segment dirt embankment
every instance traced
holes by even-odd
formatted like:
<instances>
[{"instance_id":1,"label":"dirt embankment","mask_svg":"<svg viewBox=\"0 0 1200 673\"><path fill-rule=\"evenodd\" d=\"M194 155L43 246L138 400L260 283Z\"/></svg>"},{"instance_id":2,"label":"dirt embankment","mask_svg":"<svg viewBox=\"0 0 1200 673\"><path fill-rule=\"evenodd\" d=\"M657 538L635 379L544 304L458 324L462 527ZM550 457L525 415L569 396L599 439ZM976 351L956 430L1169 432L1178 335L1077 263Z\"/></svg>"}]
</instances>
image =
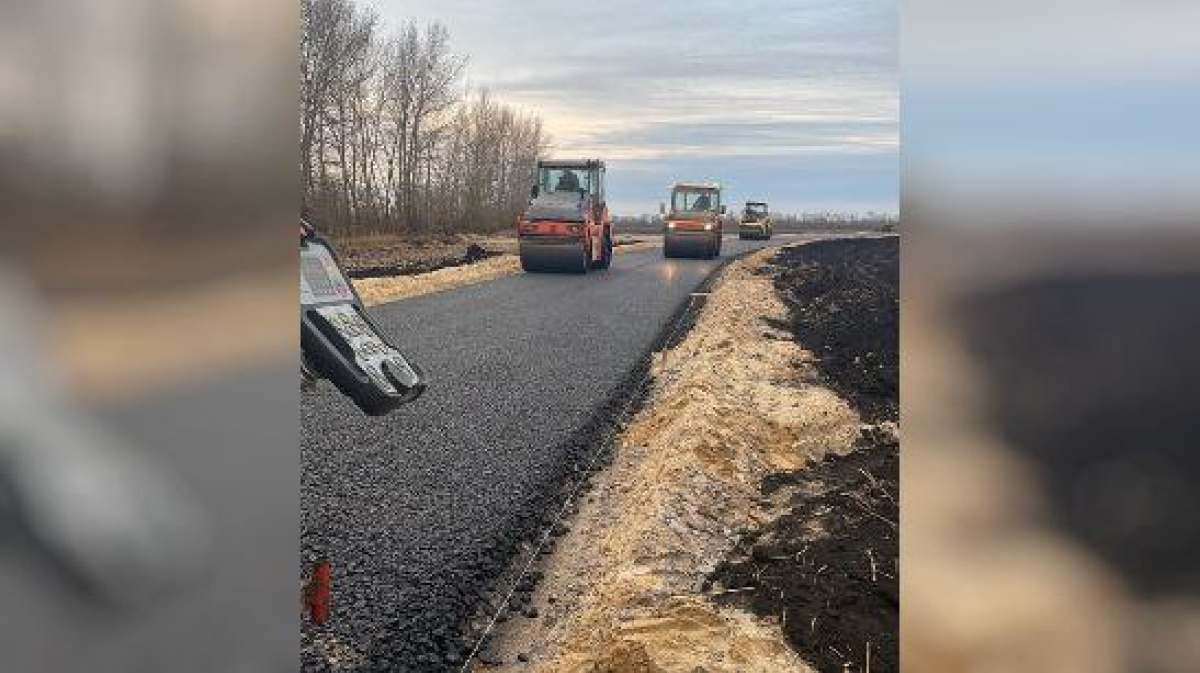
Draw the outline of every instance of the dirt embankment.
<instances>
[{"instance_id":1,"label":"dirt embankment","mask_svg":"<svg viewBox=\"0 0 1200 673\"><path fill-rule=\"evenodd\" d=\"M789 327L800 342L817 354L815 366L824 382L853 404L863 418L877 425L864 428L851 454L829 456L798 471L769 476L763 485L763 495L786 503L781 514L764 528L747 537L710 579L713 587L731 589L717 599L720 604L745 608L759 615L779 617L789 642L822 673L898 671L899 557L898 334L899 245L896 238L825 241L783 250L776 262L784 269L774 281L790 312Z\"/></svg>"},{"instance_id":2,"label":"dirt embankment","mask_svg":"<svg viewBox=\"0 0 1200 673\"><path fill-rule=\"evenodd\" d=\"M787 640L796 619L768 609L757 615L725 604L726 598L751 591L746 585L729 583L738 571L737 550L751 548L789 512L797 512L794 483L775 491L761 489L772 475L789 475L822 456L850 453L864 430L857 412L822 380L819 358L801 348L781 326L789 324L789 310L774 289L774 278L785 270L771 263L775 251L762 251L731 265L715 288L693 330L679 346L655 356L652 398L619 438L613 466L597 477L593 488L539 573L543 580L503 619L504 627L490 642L479 660L517 671L813 671ZM882 492L894 497L893 466L866 466ZM878 553L877 572L895 576L895 552L873 541ZM878 640L875 671L886 671ZM857 511L853 501L843 498L838 511Z\"/></svg>"},{"instance_id":3,"label":"dirt embankment","mask_svg":"<svg viewBox=\"0 0 1200 673\"><path fill-rule=\"evenodd\" d=\"M469 265L494 256L517 253L517 239L511 235L446 234L440 235L385 235L381 234L357 237L335 242L347 274L352 278L381 278L422 274L444 268Z\"/></svg>"},{"instance_id":4,"label":"dirt embankment","mask_svg":"<svg viewBox=\"0 0 1200 673\"><path fill-rule=\"evenodd\" d=\"M783 270L776 278L775 285L789 309L788 327L803 346L817 355L816 366L824 381L858 408L865 418L873 422L898 421L899 355L899 238L891 238L819 241L806 246L785 248L776 261Z\"/></svg>"}]
</instances>

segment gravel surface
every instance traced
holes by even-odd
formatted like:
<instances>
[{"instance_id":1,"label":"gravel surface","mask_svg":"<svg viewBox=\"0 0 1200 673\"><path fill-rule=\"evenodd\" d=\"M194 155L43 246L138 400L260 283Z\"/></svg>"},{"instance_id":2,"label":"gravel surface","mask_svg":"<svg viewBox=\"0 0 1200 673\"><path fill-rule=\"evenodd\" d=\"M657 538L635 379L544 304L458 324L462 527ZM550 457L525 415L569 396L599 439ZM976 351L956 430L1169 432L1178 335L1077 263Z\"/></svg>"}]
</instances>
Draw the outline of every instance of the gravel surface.
<instances>
[{"instance_id":1,"label":"gravel surface","mask_svg":"<svg viewBox=\"0 0 1200 673\"><path fill-rule=\"evenodd\" d=\"M303 393L301 405L302 497L302 559L327 558L333 566L333 616L325 628L304 627L302 654L303 669L438 671L455 669L469 645L459 634L460 625L471 615L520 542L535 535L554 495L599 429L595 416L645 355L672 314L719 262L663 259L659 250L622 255L609 271L577 276L523 274L375 308L379 323L428 374L431 388L421 400L384 419L367 419L327 386ZM763 245L726 239L726 256Z\"/></svg>"}]
</instances>

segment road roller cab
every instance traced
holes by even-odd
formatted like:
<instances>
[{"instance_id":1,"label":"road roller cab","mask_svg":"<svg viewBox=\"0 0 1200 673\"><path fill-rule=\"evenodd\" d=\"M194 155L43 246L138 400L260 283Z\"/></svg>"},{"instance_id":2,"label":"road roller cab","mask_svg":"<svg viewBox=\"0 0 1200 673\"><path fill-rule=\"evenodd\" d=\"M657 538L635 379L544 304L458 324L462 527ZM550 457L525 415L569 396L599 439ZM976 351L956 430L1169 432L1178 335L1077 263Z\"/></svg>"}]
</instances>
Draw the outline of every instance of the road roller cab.
<instances>
[{"instance_id":1,"label":"road roller cab","mask_svg":"<svg viewBox=\"0 0 1200 673\"><path fill-rule=\"evenodd\" d=\"M678 183L672 186L670 208L660 207L666 219L663 250L666 257L693 256L712 258L720 255L723 230L723 219L726 209L721 200L721 185L704 183Z\"/></svg>"},{"instance_id":2,"label":"road roller cab","mask_svg":"<svg viewBox=\"0 0 1200 673\"><path fill-rule=\"evenodd\" d=\"M767 203L750 201L745 204L739 223L739 238L744 239L752 238L765 239L770 239L773 232L772 221Z\"/></svg>"},{"instance_id":3,"label":"road roller cab","mask_svg":"<svg viewBox=\"0 0 1200 673\"><path fill-rule=\"evenodd\" d=\"M598 160L542 160L537 165L537 181L532 188L528 208L518 222L518 234L521 265L527 271L562 271L583 273L590 269L605 269L610 266L613 254L612 220L605 199L605 164Z\"/></svg>"}]
</instances>

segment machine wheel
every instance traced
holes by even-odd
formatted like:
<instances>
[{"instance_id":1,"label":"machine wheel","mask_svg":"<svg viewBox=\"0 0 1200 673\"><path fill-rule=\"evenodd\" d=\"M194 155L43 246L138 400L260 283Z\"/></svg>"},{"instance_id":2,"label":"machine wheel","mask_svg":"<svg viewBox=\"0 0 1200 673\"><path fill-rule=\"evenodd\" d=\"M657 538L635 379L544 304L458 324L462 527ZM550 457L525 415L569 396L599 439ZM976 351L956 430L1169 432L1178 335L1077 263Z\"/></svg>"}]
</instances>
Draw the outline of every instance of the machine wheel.
<instances>
[{"instance_id":1,"label":"machine wheel","mask_svg":"<svg viewBox=\"0 0 1200 673\"><path fill-rule=\"evenodd\" d=\"M664 239L663 248L663 253L665 258L674 258L676 255L669 242L669 241Z\"/></svg>"},{"instance_id":2,"label":"machine wheel","mask_svg":"<svg viewBox=\"0 0 1200 673\"><path fill-rule=\"evenodd\" d=\"M577 262L569 269L572 273L582 274L586 274L591 265L591 256L588 244L586 240L581 242L580 249L580 255Z\"/></svg>"},{"instance_id":3,"label":"machine wheel","mask_svg":"<svg viewBox=\"0 0 1200 673\"><path fill-rule=\"evenodd\" d=\"M609 233L604 233L602 241L602 255L600 260L595 263L593 268L604 270L608 269L611 265L613 257L613 242Z\"/></svg>"}]
</instances>

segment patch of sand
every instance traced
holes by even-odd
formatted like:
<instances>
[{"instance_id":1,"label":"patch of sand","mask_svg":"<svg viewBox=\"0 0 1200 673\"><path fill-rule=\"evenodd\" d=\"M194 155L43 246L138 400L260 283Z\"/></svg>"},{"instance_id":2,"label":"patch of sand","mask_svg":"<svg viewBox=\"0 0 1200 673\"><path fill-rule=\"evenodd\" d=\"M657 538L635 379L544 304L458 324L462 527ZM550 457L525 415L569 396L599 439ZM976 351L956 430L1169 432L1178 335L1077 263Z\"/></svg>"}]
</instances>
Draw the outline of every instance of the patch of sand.
<instances>
[{"instance_id":1,"label":"patch of sand","mask_svg":"<svg viewBox=\"0 0 1200 673\"><path fill-rule=\"evenodd\" d=\"M520 272L519 259L513 255L501 255L463 266L443 268L428 273L406 276L358 279L352 281L366 305L375 305L484 282Z\"/></svg>"},{"instance_id":2,"label":"patch of sand","mask_svg":"<svg viewBox=\"0 0 1200 673\"><path fill-rule=\"evenodd\" d=\"M698 593L702 581L746 530L771 519L775 504L758 496L761 479L774 472L796 469L826 452L848 452L860 431L860 420L850 407L830 391L813 383L812 356L762 320L766 317L785 318L786 310L775 294L770 276L758 272L774 254L768 249L731 265L713 291L695 327L678 347L657 355L653 365L654 387L650 401L619 438L614 466L602 473L544 569L544 579L532 597L540 616L534 619L514 617L497 636L493 648L507 663L524 653L531 663L512 665L510 670L599 672L616 671L812 671L787 645L778 624L714 604Z\"/></svg>"}]
</instances>

